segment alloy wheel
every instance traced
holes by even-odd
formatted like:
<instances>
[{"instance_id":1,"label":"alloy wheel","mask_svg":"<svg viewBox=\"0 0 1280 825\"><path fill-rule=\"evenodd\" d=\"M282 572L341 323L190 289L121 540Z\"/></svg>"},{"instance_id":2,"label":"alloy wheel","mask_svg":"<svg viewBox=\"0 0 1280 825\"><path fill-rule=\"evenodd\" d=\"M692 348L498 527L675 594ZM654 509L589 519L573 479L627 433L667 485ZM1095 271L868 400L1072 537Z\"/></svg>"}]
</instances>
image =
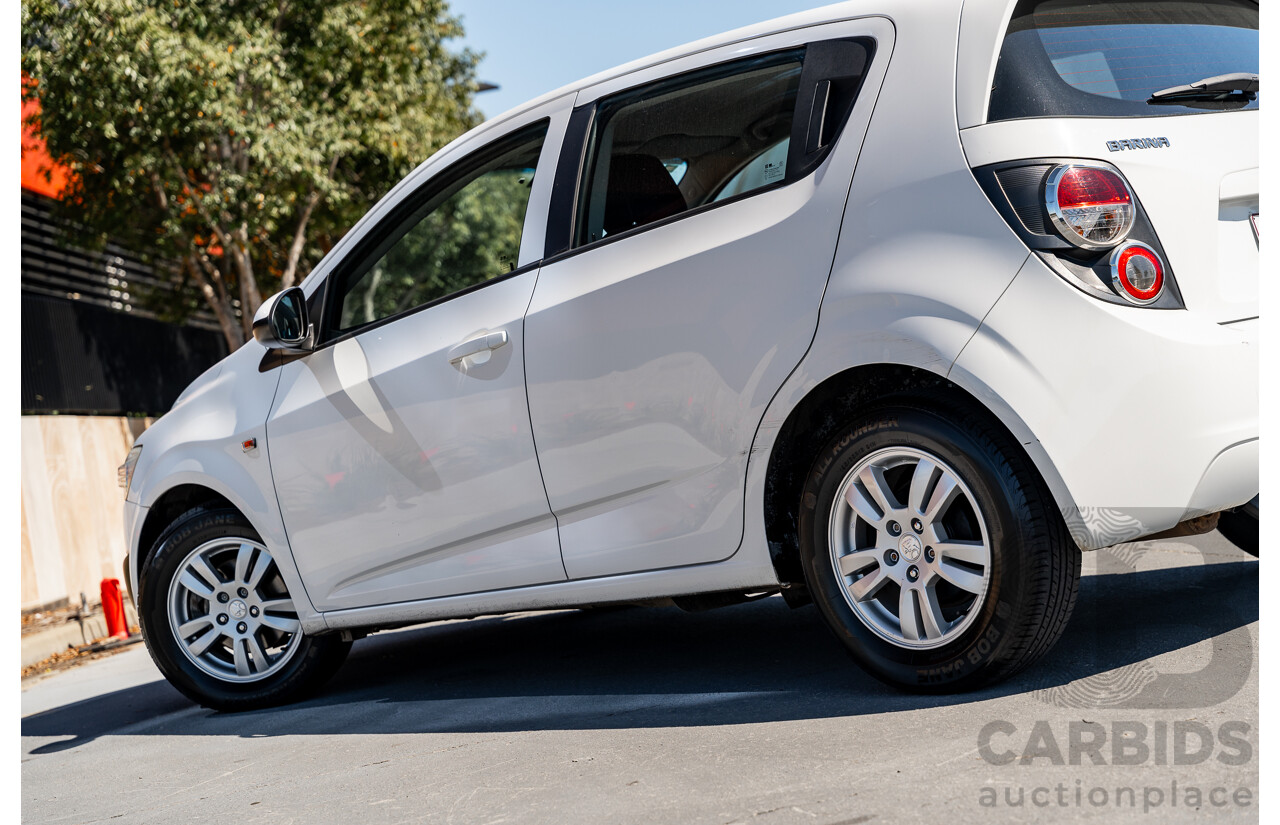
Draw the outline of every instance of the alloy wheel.
<instances>
[{"instance_id":1,"label":"alloy wheel","mask_svg":"<svg viewBox=\"0 0 1280 825\"><path fill-rule=\"evenodd\" d=\"M281 670L298 649L302 636L298 615L274 560L263 544L246 538L229 537L206 542L187 554L170 583L168 597L169 626L184 654L203 672L227 682L251 682L264 679Z\"/></svg>"},{"instance_id":2,"label":"alloy wheel","mask_svg":"<svg viewBox=\"0 0 1280 825\"><path fill-rule=\"evenodd\" d=\"M947 463L926 451L905 447L891 447L876 451L859 461L841 482L829 519L829 554L846 601L863 624L890 643L909 649L935 648L957 639L979 614L991 581L992 555L985 520L970 489Z\"/></svg>"}]
</instances>

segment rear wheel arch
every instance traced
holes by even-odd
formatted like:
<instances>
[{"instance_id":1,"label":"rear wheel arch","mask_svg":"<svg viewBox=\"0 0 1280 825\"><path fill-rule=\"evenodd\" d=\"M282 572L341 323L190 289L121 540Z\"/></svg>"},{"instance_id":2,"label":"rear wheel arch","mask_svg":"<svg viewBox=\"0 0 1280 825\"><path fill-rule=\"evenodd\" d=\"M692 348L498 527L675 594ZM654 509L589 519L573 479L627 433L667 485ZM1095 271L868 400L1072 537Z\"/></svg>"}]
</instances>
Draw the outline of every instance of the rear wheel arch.
<instances>
[{"instance_id":1,"label":"rear wheel arch","mask_svg":"<svg viewBox=\"0 0 1280 825\"><path fill-rule=\"evenodd\" d=\"M960 408L1002 430L1020 449L1053 500L1061 497L1045 477L1044 467L1029 453L1007 424L968 390L942 376L920 368L897 364L873 364L856 367L833 375L812 389L788 414L770 452L764 488L764 520L769 552L780 582L801 585L805 581L800 562L799 507L805 480L819 451L833 435L867 409L890 400L904 400L942 412Z\"/></svg>"}]
</instances>

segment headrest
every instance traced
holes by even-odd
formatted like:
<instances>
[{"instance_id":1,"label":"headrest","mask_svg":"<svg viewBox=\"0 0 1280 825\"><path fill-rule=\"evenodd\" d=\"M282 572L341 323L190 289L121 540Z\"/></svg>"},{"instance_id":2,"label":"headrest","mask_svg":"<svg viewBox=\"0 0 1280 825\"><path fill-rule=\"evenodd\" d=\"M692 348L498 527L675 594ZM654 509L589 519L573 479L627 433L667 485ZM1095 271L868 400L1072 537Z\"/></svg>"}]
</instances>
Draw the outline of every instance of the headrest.
<instances>
[{"instance_id":1,"label":"headrest","mask_svg":"<svg viewBox=\"0 0 1280 825\"><path fill-rule=\"evenodd\" d=\"M668 171L656 156L638 154L621 154L612 156L603 225L605 232L611 235L683 212L687 207L684 197Z\"/></svg>"}]
</instances>

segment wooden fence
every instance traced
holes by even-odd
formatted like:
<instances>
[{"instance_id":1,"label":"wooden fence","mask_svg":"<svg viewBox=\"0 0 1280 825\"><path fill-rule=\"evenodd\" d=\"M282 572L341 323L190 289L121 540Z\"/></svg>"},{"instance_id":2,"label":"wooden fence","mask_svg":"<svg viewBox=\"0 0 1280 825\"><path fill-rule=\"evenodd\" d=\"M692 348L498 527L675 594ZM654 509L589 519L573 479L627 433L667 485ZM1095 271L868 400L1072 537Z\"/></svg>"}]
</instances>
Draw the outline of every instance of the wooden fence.
<instances>
[{"instance_id":1,"label":"wooden fence","mask_svg":"<svg viewBox=\"0 0 1280 825\"><path fill-rule=\"evenodd\" d=\"M123 492L118 486L117 471L135 440L152 419L97 416L22 416L21 433L22 509L21 518L21 600L23 609L55 603L65 598L77 603L83 591L91 602L97 602L102 578L120 578L125 548L122 512Z\"/></svg>"}]
</instances>

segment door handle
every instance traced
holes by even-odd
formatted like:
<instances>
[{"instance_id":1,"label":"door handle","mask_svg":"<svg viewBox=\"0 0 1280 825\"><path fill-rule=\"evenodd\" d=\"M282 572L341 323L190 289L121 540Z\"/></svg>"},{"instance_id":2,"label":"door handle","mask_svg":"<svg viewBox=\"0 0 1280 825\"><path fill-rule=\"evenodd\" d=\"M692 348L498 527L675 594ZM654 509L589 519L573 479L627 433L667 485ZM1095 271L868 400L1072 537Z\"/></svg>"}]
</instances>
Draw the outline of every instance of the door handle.
<instances>
[{"instance_id":1,"label":"door handle","mask_svg":"<svg viewBox=\"0 0 1280 825\"><path fill-rule=\"evenodd\" d=\"M448 356L450 363L457 364L467 357L489 352L500 348L509 342L507 330L499 330L475 336L455 346L449 351Z\"/></svg>"}]
</instances>

